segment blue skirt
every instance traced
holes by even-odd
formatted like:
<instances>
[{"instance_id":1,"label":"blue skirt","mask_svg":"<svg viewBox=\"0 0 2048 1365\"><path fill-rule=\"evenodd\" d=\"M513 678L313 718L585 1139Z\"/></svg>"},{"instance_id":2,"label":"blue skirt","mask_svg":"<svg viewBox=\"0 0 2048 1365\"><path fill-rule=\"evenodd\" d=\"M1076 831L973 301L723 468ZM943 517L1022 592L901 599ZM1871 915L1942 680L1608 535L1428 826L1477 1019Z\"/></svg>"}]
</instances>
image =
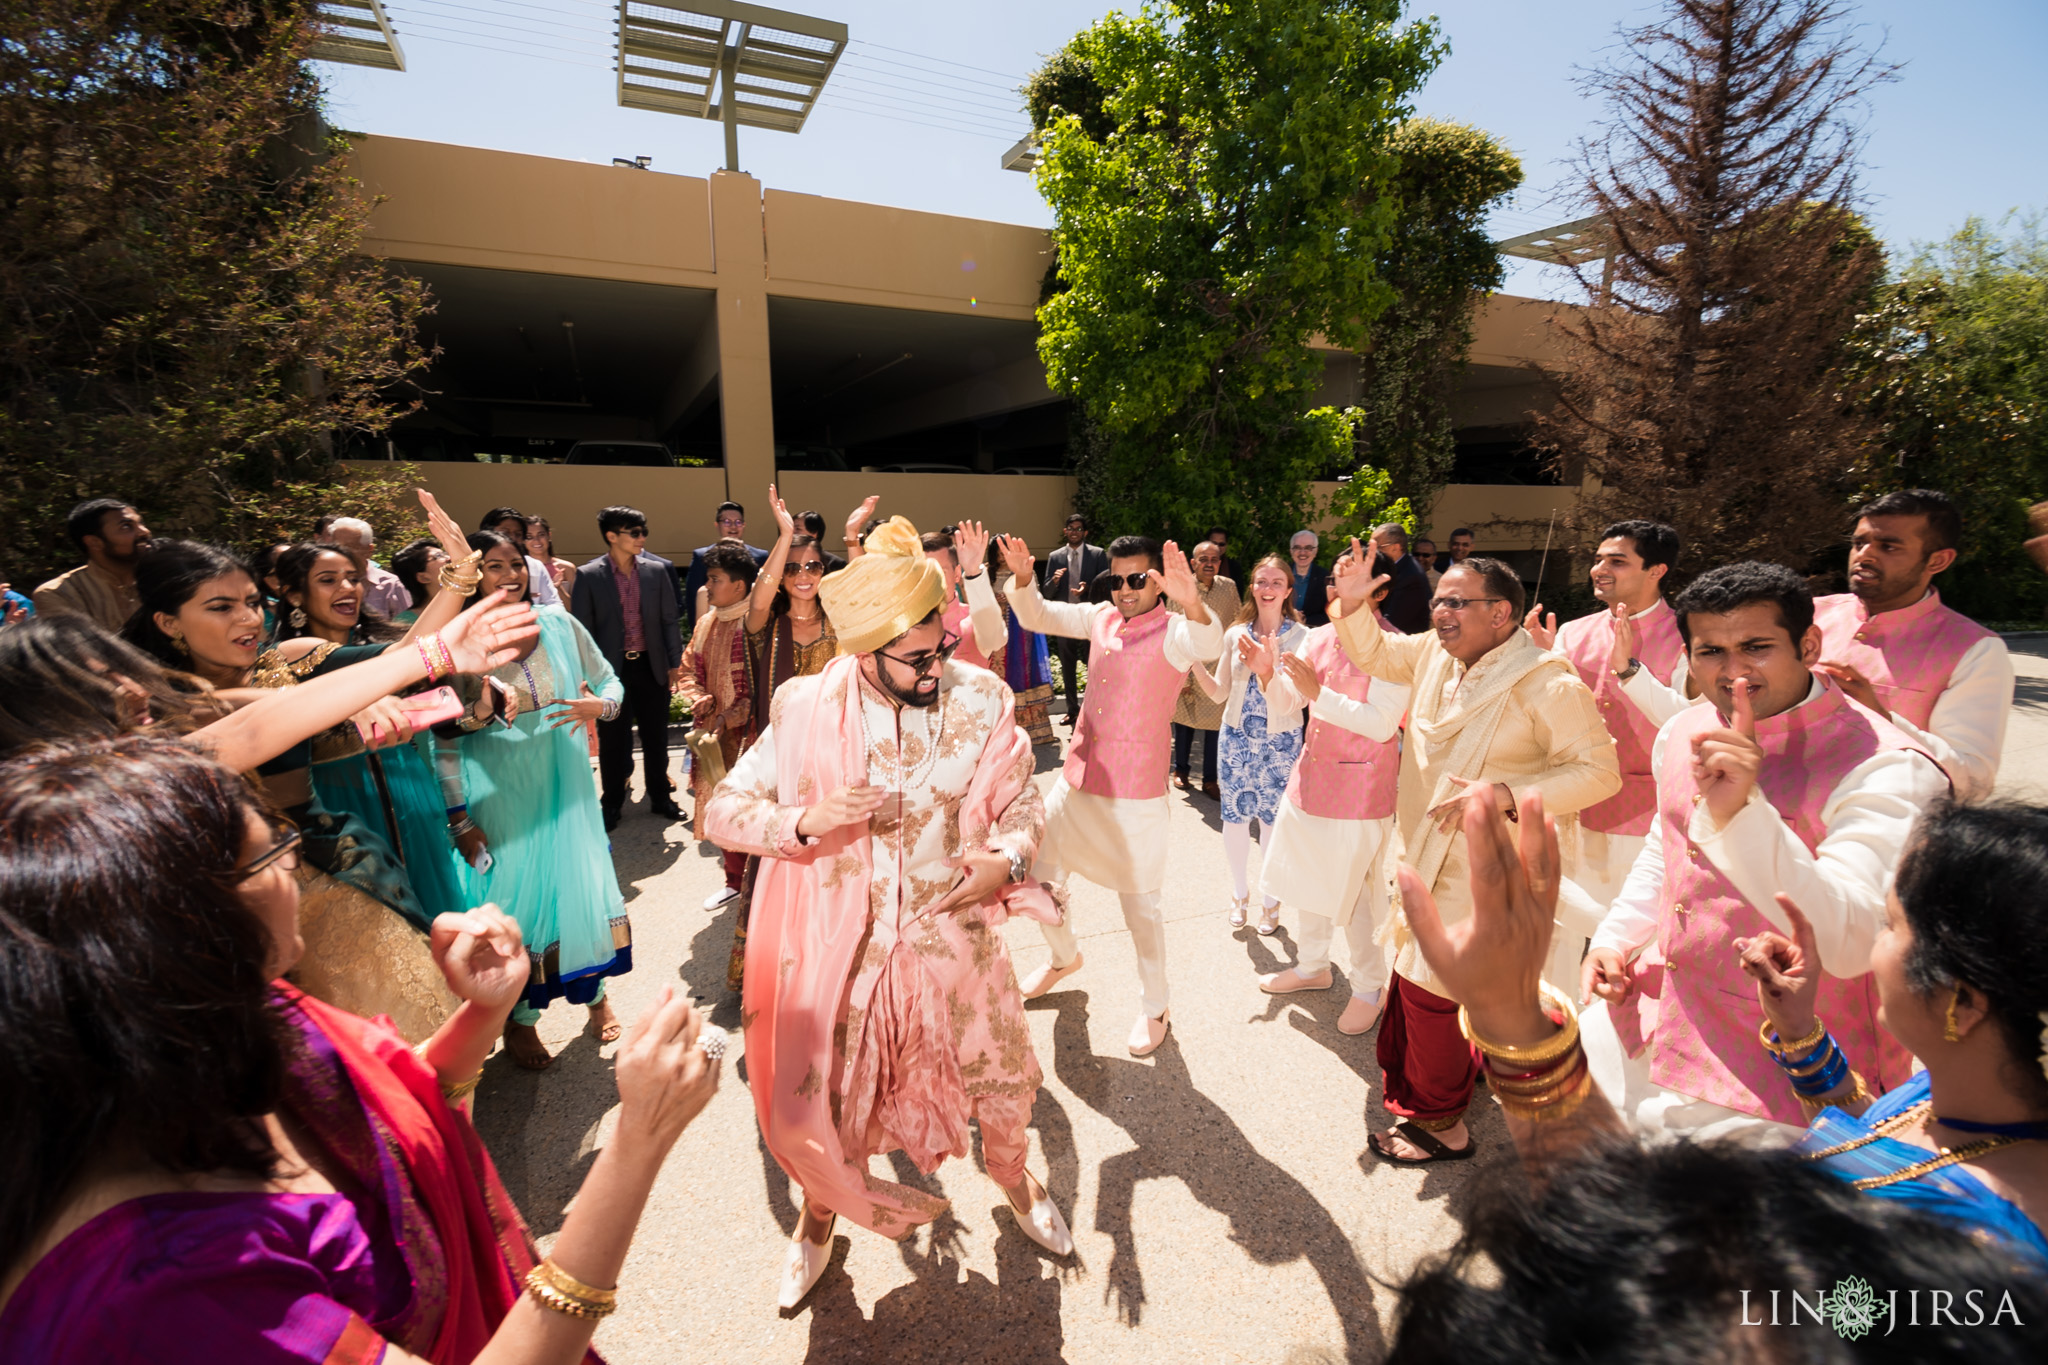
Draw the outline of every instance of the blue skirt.
<instances>
[{"instance_id":1,"label":"blue skirt","mask_svg":"<svg viewBox=\"0 0 2048 1365\"><path fill-rule=\"evenodd\" d=\"M1277 819L1280 802L1303 744L1304 734L1302 727L1276 734L1269 731L1264 693L1255 682L1246 686L1238 725L1223 724L1218 748L1222 821L1241 824L1256 819L1269 828Z\"/></svg>"}]
</instances>

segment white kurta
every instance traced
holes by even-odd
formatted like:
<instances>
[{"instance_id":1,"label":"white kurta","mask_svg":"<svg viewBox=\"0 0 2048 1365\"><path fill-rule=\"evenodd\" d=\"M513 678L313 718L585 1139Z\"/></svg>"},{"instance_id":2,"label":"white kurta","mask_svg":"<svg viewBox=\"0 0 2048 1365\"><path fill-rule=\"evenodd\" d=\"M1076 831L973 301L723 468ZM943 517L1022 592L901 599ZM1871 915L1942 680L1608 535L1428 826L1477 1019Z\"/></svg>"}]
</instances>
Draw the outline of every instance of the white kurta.
<instances>
[{"instance_id":1,"label":"white kurta","mask_svg":"<svg viewBox=\"0 0 2048 1365\"><path fill-rule=\"evenodd\" d=\"M1925 755L1905 749L1881 752L1846 773L1820 809L1826 835L1811 851L1760 790L1725 825L1716 826L1704 802L1693 809L1688 834L1750 905L1789 938L1793 929L1773 896L1778 890L1790 895L1813 924L1823 968L1833 976L1853 977L1869 971L1871 947L1885 923L1887 889L1915 822L1926 806L1949 790L1948 779ZM1801 1130L1659 1087L1649 1078L1649 1050L1628 1058L1601 1001L1581 1015L1582 1039L1596 1082L1632 1128L1652 1139L1729 1137L1773 1146ZM1618 897L1612 902L1590 946L1616 950L1626 961L1657 938L1663 912L1664 860L1660 813ZM1690 754L1667 755L1668 722L1652 745L1652 770L1661 776L1666 761L1690 762ZM1815 676L1802 707L1823 694L1825 684Z\"/></svg>"},{"instance_id":2,"label":"white kurta","mask_svg":"<svg viewBox=\"0 0 2048 1365\"><path fill-rule=\"evenodd\" d=\"M1373 820L1348 820L1309 814L1292 801L1283 798L1263 860L1260 891L1264 897L1325 918L1340 927L1347 924L1359 902L1361 887L1370 887L1369 906L1376 922L1383 919L1388 904L1379 865L1395 820L1393 814ZM1311 717L1381 742L1391 739L1408 707L1409 688L1376 680L1362 703L1326 686L1308 708ZM1283 673L1276 673L1268 698L1271 709L1296 708L1304 704Z\"/></svg>"},{"instance_id":3,"label":"white kurta","mask_svg":"<svg viewBox=\"0 0 2048 1365\"><path fill-rule=\"evenodd\" d=\"M1046 828L1034 874L1051 881L1073 872L1118 893L1143 894L1158 891L1164 884L1169 843L1170 807L1164 791L1157 798L1112 798L1072 789L1062 775L1054 784L1046 799ZM1034 582L1019 582L1014 576L1004 592L1024 630L1086 640L1101 605L1045 601ZM1183 671L1195 662L1213 660L1220 654L1224 626L1211 612L1205 624L1195 625L1182 614L1173 614L1162 646L1168 664ZM1083 704L1101 704L1102 698L1090 698Z\"/></svg>"}]
</instances>

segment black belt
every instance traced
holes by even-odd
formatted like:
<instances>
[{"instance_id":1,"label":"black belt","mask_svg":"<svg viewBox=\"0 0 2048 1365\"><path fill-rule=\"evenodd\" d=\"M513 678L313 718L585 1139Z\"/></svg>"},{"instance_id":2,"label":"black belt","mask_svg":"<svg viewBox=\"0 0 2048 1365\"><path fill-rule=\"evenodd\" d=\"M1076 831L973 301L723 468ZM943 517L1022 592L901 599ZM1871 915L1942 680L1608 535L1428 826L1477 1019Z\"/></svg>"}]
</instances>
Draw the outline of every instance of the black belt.
<instances>
[{"instance_id":1,"label":"black belt","mask_svg":"<svg viewBox=\"0 0 2048 1365\"><path fill-rule=\"evenodd\" d=\"M629 661L639 659L643 657L645 651L625 651L624 658Z\"/></svg>"}]
</instances>

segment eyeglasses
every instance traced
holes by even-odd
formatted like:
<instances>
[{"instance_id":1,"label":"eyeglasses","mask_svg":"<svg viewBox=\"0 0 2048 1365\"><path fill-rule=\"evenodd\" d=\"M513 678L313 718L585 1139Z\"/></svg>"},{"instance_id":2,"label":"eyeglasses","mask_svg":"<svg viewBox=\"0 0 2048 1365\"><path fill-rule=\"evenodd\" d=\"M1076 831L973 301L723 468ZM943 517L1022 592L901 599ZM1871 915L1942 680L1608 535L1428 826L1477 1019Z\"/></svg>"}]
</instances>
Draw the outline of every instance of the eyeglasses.
<instances>
[{"instance_id":1,"label":"eyeglasses","mask_svg":"<svg viewBox=\"0 0 2048 1365\"><path fill-rule=\"evenodd\" d=\"M824 572L825 566L822 560L809 560L790 564L785 571L789 574L820 574Z\"/></svg>"},{"instance_id":2,"label":"eyeglasses","mask_svg":"<svg viewBox=\"0 0 2048 1365\"><path fill-rule=\"evenodd\" d=\"M744 518L735 516L722 516L717 519L717 524L721 527L743 528L745 524Z\"/></svg>"},{"instance_id":3,"label":"eyeglasses","mask_svg":"<svg viewBox=\"0 0 2048 1365\"><path fill-rule=\"evenodd\" d=\"M622 528L615 533L625 536L645 539L648 534L648 529L644 526Z\"/></svg>"},{"instance_id":4,"label":"eyeglasses","mask_svg":"<svg viewBox=\"0 0 2048 1365\"><path fill-rule=\"evenodd\" d=\"M1114 591L1127 586L1132 590L1142 589L1151 577L1150 571L1141 571L1136 573L1127 575L1106 574L1101 576L1110 591Z\"/></svg>"},{"instance_id":5,"label":"eyeglasses","mask_svg":"<svg viewBox=\"0 0 2048 1365\"><path fill-rule=\"evenodd\" d=\"M910 669L916 675L921 676L930 672L937 666L942 666L954 653L962 641L959 635L948 632L944 635L937 650L913 656L907 658L889 654L880 650L875 651L877 657L888 659Z\"/></svg>"},{"instance_id":6,"label":"eyeglasses","mask_svg":"<svg viewBox=\"0 0 2048 1365\"><path fill-rule=\"evenodd\" d=\"M273 867L278 867L287 872L295 871L300 864L300 850L303 836L299 828L293 827L277 843L245 865L235 869L232 875L235 881L247 880Z\"/></svg>"},{"instance_id":7,"label":"eyeglasses","mask_svg":"<svg viewBox=\"0 0 2048 1365\"><path fill-rule=\"evenodd\" d=\"M1493 597L1465 598L1452 596L1432 599L1429 604L1431 611L1441 610L1451 612L1458 612L1475 603L1504 601L1505 599Z\"/></svg>"}]
</instances>

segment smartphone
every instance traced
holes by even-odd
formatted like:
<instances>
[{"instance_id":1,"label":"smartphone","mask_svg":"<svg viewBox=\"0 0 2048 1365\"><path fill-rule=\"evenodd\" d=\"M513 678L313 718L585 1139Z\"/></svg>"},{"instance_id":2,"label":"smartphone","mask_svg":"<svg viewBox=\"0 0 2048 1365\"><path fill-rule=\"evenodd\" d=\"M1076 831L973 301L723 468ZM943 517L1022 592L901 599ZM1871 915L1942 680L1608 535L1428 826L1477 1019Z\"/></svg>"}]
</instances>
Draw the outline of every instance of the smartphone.
<instances>
[{"instance_id":1,"label":"smartphone","mask_svg":"<svg viewBox=\"0 0 2048 1365\"><path fill-rule=\"evenodd\" d=\"M494 863L494 859L489 849L481 849L472 864L476 872L480 874L488 874L491 870Z\"/></svg>"},{"instance_id":2,"label":"smartphone","mask_svg":"<svg viewBox=\"0 0 2048 1365\"><path fill-rule=\"evenodd\" d=\"M463 703L452 687L444 685L425 692L401 698L401 708L415 731L426 730L433 726L460 718L465 710Z\"/></svg>"}]
</instances>

